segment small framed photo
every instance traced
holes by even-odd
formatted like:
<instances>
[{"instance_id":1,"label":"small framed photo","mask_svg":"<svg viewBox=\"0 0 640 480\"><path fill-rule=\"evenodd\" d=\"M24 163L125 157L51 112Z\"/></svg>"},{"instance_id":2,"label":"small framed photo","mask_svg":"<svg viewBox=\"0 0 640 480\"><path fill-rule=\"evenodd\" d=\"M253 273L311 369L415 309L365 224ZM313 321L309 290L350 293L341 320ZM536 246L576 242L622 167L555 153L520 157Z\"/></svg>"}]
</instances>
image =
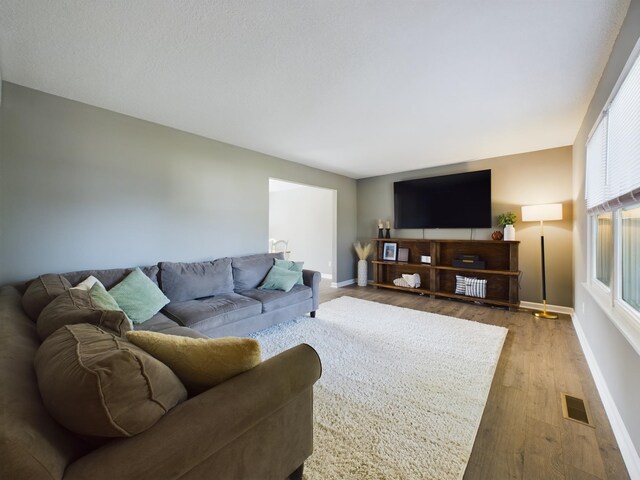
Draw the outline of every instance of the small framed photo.
<instances>
[{"instance_id":1,"label":"small framed photo","mask_svg":"<svg viewBox=\"0 0 640 480\"><path fill-rule=\"evenodd\" d=\"M385 242L383 246L383 260L388 261L396 261L397 259L397 243L393 242Z\"/></svg>"},{"instance_id":2,"label":"small framed photo","mask_svg":"<svg viewBox=\"0 0 640 480\"><path fill-rule=\"evenodd\" d=\"M409 249L400 247L398 250L397 261L400 262L408 262L409 260Z\"/></svg>"}]
</instances>

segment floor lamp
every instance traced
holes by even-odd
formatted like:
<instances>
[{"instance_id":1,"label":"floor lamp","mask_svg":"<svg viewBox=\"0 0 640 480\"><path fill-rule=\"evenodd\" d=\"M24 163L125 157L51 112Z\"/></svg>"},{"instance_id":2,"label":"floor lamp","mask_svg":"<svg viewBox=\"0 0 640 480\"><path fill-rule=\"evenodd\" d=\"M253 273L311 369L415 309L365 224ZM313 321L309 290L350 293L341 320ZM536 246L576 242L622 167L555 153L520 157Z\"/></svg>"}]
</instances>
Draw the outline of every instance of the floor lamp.
<instances>
[{"instance_id":1,"label":"floor lamp","mask_svg":"<svg viewBox=\"0 0 640 480\"><path fill-rule=\"evenodd\" d=\"M545 260L544 231L544 221L553 221L562 220L562 204L558 203L554 204L549 204L522 206L522 222L533 221L539 221L541 230L540 237L541 254L542 286L543 310L534 312L535 317L550 319L558 319L557 314L547 312L546 303L546 283Z\"/></svg>"}]
</instances>

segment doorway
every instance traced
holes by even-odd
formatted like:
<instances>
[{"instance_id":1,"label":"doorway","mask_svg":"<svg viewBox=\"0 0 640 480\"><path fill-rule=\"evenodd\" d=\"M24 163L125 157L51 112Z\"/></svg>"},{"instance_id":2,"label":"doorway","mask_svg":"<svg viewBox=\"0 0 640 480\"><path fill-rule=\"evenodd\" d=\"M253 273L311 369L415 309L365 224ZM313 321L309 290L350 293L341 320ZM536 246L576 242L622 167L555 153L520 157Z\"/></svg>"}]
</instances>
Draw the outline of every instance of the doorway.
<instances>
[{"instance_id":1,"label":"doorway","mask_svg":"<svg viewBox=\"0 0 640 480\"><path fill-rule=\"evenodd\" d=\"M304 262L304 268L321 272L323 279L336 279L336 248L337 190L269 178L269 251L283 251L287 259Z\"/></svg>"}]
</instances>

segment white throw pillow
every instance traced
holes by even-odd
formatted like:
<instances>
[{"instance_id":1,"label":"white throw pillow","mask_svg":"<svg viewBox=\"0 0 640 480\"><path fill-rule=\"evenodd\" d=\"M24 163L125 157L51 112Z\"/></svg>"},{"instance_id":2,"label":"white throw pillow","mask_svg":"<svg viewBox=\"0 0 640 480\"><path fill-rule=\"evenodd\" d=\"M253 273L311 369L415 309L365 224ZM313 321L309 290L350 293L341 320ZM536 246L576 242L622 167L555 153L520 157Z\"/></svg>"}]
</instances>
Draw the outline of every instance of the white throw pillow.
<instances>
[{"instance_id":1,"label":"white throw pillow","mask_svg":"<svg viewBox=\"0 0 640 480\"><path fill-rule=\"evenodd\" d=\"M92 288L94 284L99 283L101 286L102 284L97 278L92 275L82 281L72 288L88 291Z\"/></svg>"}]
</instances>

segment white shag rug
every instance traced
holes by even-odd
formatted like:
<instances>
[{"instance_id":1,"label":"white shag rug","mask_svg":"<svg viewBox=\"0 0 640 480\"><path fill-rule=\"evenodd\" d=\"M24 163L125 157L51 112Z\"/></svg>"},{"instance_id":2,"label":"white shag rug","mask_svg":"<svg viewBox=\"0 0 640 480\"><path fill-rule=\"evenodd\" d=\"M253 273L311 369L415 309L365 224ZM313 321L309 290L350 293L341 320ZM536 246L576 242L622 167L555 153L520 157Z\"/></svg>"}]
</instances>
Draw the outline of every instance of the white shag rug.
<instances>
[{"instance_id":1,"label":"white shag rug","mask_svg":"<svg viewBox=\"0 0 640 480\"><path fill-rule=\"evenodd\" d=\"M506 334L505 328L347 297L342 297L322 304L315 318L301 317L254 334L261 344L264 359L301 343L308 343L318 351L323 367L322 376L314 388L314 453L305 463L305 478L311 480L350 479L429 479L437 480L461 479L468 461Z\"/></svg>"}]
</instances>

